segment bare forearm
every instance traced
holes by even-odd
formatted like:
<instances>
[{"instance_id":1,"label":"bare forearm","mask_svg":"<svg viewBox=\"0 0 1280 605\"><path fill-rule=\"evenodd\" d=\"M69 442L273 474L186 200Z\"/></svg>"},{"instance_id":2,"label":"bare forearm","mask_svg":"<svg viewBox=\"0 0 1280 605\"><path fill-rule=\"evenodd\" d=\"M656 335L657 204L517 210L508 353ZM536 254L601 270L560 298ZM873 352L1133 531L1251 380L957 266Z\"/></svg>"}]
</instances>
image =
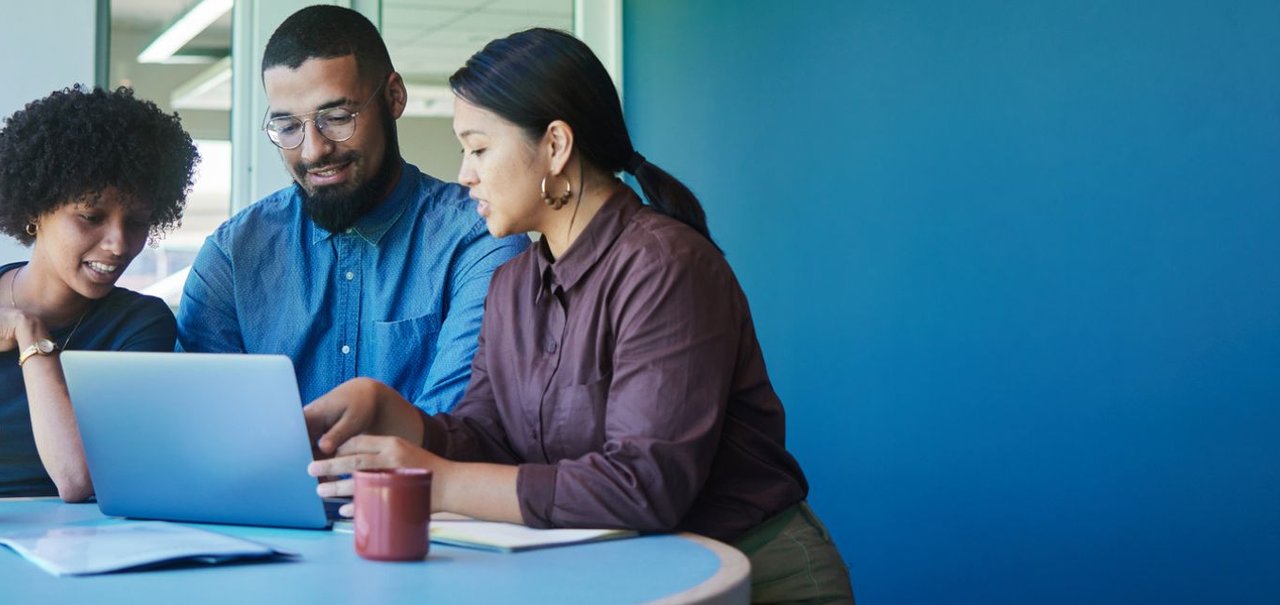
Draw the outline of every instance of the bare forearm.
<instances>
[{"instance_id":1,"label":"bare forearm","mask_svg":"<svg viewBox=\"0 0 1280 605\"><path fill-rule=\"evenodd\" d=\"M83 501L94 494L77 425L59 359L55 356L36 355L24 362L22 369L34 440L43 465L57 487L60 497L69 502ZM48 338L43 326L36 324L19 330L17 341L23 349L39 338Z\"/></svg>"},{"instance_id":2,"label":"bare forearm","mask_svg":"<svg viewBox=\"0 0 1280 605\"><path fill-rule=\"evenodd\" d=\"M433 504L433 510L453 512L477 519L515 523L523 523L516 488L518 466L483 463L462 463L452 462L438 468L433 480L436 486L433 495L438 501Z\"/></svg>"}]
</instances>

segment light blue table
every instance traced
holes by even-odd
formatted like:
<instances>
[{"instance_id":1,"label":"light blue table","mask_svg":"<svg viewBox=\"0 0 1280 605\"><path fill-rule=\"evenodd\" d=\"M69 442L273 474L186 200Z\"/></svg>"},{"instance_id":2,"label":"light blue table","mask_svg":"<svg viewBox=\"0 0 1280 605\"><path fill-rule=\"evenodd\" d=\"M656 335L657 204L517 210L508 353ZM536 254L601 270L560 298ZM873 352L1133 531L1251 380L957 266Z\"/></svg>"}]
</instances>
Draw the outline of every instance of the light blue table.
<instances>
[{"instance_id":1,"label":"light blue table","mask_svg":"<svg viewBox=\"0 0 1280 605\"><path fill-rule=\"evenodd\" d=\"M507 554L434 545L425 562L383 563L365 561L355 555L350 533L211 525L194 526L257 541L302 555L295 561L153 570L80 577L54 577L7 548L0 547L0 603L52 605L66 603L176 604L181 605L270 603L274 604L455 603L746 603L749 599L749 566L743 554L721 543L689 534L652 536ZM0 499L0 534L14 529L118 522L102 516L94 504L71 505L43 499Z\"/></svg>"}]
</instances>

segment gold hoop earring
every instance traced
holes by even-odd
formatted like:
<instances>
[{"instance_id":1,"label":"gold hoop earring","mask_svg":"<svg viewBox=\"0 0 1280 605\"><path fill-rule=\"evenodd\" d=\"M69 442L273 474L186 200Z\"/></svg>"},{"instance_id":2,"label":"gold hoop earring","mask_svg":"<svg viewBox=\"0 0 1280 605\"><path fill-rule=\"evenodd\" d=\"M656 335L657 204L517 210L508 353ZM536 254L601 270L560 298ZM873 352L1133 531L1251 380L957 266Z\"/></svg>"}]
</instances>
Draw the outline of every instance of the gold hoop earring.
<instances>
[{"instance_id":1,"label":"gold hoop earring","mask_svg":"<svg viewBox=\"0 0 1280 605\"><path fill-rule=\"evenodd\" d=\"M32 237L36 237L38 230L38 226L33 222L28 222L25 228L26 234Z\"/></svg>"},{"instance_id":2,"label":"gold hoop earring","mask_svg":"<svg viewBox=\"0 0 1280 605\"><path fill-rule=\"evenodd\" d=\"M571 181L566 177L566 187L564 192L561 196L553 197L547 194L547 180L551 175L543 176L540 187L541 193L545 203L554 210L558 210L567 204L572 195Z\"/></svg>"}]
</instances>

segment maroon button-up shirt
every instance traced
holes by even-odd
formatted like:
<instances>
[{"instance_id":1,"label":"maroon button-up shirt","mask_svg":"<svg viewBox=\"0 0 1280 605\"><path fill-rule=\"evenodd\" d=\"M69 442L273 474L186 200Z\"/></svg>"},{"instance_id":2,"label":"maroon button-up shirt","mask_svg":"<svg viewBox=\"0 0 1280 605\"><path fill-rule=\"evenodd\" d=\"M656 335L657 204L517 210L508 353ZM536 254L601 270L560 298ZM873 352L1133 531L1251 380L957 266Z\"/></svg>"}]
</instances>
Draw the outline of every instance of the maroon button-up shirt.
<instances>
[{"instance_id":1,"label":"maroon button-up shirt","mask_svg":"<svg viewBox=\"0 0 1280 605\"><path fill-rule=\"evenodd\" d=\"M469 387L453 413L427 417L426 447L452 460L519 464L517 491L524 522L533 527L617 527L649 531L686 530L729 541L807 496L807 483L795 459L784 449L784 410L769 381L744 294L723 256L704 238L686 225L646 208L628 187L613 195L562 257L552 262L544 240L502 266L493 274Z\"/></svg>"}]
</instances>

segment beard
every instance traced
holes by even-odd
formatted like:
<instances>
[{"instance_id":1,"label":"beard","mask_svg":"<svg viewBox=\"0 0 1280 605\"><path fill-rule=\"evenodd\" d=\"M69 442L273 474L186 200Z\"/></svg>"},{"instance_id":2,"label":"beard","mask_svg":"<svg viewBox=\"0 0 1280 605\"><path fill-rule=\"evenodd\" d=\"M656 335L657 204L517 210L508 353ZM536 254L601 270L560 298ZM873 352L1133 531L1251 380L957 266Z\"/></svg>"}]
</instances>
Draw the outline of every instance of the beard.
<instances>
[{"instance_id":1,"label":"beard","mask_svg":"<svg viewBox=\"0 0 1280 605\"><path fill-rule=\"evenodd\" d=\"M397 133L388 108L383 104L383 130L385 145L382 161L376 173L362 183L356 184L353 189L342 185L319 187L314 191L307 191L302 182L295 177L302 200L303 211L318 226L332 233L345 231L380 203L400 162ZM350 162L354 163L364 158L361 153L353 150L339 155L330 156L309 164L299 163L294 164L295 174L304 174L313 168Z\"/></svg>"}]
</instances>

